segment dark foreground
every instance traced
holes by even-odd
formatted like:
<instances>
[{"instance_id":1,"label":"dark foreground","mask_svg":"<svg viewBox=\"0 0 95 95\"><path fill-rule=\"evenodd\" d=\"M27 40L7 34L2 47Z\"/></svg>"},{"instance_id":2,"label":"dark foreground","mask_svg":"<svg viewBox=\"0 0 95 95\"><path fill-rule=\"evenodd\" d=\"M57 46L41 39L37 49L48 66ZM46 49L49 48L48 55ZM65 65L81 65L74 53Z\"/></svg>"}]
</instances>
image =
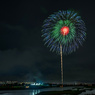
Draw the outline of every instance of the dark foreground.
<instances>
[{"instance_id":1,"label":"dark foreground","mask_svg":"<svg viewBox=\"0 0 95 95\"><path fill-rule=\"evenodd\" d=\"M78 95L82 93L82 92L86 92L86 90L93 91L91 90L95 89L95 86L91 86L89 87L87 86L82 88L78 87L75 87L71 90L57 91L47 91L41 92L38 94L36 95ZM95 95L95 94L84 94L87 95Z\"/></svg>"},{"instance_id":2,"label":"dark foreground","mask_svg":"<svg viewBox=\"0 0 95 95\"><path fill-rule=\"evenodd\" d=\"M73 95L77 95L83 92L84 91L86 90L78 91L80 90L75 91L69 90L65 90L63 91L52 91L42 92L36 95L62 95L66 94Z\"/></svg>"},{"instance_id":3,"label":"dark foreground","mask_svg":"<svg viewBox=\"0 0 95 95\"><path fill-rule=\"evenodd\" d=\"M15 89L9 90L2 90L0 91L0 95L4 95L2 94L7 95L11 95L9 94L14 95L80 95L78 94L87 95L95 95L95 87L88 87L80 86L77 86L73 87L58 87L50 88L36 89L37 88L33 89L29 89L25 90L27 89L23 90L25 89L21 90L22 89L16 90L17 89L13 90Z\"/></svg>"}]
</instances>

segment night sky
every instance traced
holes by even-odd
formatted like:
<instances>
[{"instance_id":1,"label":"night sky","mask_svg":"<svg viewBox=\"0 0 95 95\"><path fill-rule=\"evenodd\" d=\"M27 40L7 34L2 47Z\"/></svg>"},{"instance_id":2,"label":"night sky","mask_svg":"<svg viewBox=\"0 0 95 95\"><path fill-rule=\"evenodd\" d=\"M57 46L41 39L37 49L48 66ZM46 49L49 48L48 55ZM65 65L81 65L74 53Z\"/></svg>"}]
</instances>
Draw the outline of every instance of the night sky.
<instances>
[{"instance_id":1,"label":"night sky","mask_svg":"<svg viewBox=\"0 0 95 95\"><path fill-rule=\"evenodd\" d=\"M81 82L86 82L95 83L95 3L93 2L88 2L88 0L86 2L82 0L82 2L78 0L75 1L71 0L70 1L66 0L38 0L24 0L20 1L14 0L0 0L0 81L4 80L4 81L8 80L27 81L48 82L56 82L56 83L61 81L60 76L60 55L57 55L54 51L54 53L50 52L49 48L47 48L44 44L43 39L41 36L41 31L43 23L44 20L50 15L59 10L62 10L73 9L79 12L86 25L87 31L86 30L87 35L86 40L82 46L75 52L71 53L70 55L64 56L63 55L64 73L64 83Z\"/></svg>"}]
</instances>

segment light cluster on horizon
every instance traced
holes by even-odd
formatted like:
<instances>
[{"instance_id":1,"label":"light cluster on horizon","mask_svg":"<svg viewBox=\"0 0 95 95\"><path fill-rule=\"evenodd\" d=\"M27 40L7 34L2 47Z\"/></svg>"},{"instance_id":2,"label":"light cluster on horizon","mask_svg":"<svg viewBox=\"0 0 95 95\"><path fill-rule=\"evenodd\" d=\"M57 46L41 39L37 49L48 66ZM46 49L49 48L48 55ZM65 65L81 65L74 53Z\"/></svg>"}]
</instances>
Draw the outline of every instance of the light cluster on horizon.
<instances>
[{"instance_id":1,"label":"light cluster on horizon","mask_svg":"<svg viewBox=\"0 0 95 95\"><path fill-rule=\"evenodd\" d=\"M78 46L83 44L83 41L85 41L86 35L85 30L86 32L85 24L84 22L78 14L77 12L70 10L66 10L68 11L60 11L56 12L48 17L44 22L44 24L42 28L43 28L42 31L42 37L44 37L45 45L46 43L48 48L49 46L50 50L50 51L54 51L52 52L57 51L55 52L60 53L60 45L62 45L62 50L63 54L68 54L74 52L72 51L76 51L76 49L80 47ZM69 33L65 35L62 35L61 32L61 28L65 26L68 27L69 27Z\"/></svg>"}]
</instances>

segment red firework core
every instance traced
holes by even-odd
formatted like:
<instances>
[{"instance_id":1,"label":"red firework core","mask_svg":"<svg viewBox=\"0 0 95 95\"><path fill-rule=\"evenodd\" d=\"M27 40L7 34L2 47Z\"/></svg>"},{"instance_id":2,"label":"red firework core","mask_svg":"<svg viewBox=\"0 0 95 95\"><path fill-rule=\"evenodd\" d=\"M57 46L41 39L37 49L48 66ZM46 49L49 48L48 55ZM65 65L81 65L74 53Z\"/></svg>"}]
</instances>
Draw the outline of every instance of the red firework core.
<instances>
[{"instance_id":1,"label":"red firework core","mask_svg":"<svg viewBox=\"0 0 95 95\"><path fill-rule=\"evenodd\" d=\"M69 32L69 27L67 26L63 26L61 29L61 33L63 36L68 34Z\"/></svg>"}]
</instances>

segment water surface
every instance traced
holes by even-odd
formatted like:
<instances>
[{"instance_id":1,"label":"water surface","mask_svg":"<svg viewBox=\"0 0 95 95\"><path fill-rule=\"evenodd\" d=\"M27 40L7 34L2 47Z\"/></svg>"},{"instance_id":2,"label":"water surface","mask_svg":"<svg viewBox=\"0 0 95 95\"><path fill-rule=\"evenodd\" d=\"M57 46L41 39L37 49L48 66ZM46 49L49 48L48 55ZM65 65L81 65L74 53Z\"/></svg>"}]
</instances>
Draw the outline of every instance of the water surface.
<instances>
[{"instance_id":1,"label":"water surface","mask_svg":"<svg viewBox=\"0 0 95 95\"><path fill-rule=\"evenodd\" d=\"M35 95L43 91L60 91L65 90L72 89L72 87L64 87L62 88L57 87L53 88L47 88L34 90L8 90L0 91L0 95Z\"/></svg>"},{"instance_id":2,"label":"water surface","mask_svg":"<svg viewBox=\"0 0 95 95\"><path fill-rule=\"evenodd\" d=\"M35 95L41 92L46 91L56 91L69 90L75 90L72 88L77 88L75 87L64 87L62 88L57 87L53 88L46 88L42 89L30 90L6 90L0 91L0 95ZM86 90L86 92L82 92L81 94L78 95L92 94L95 94L95 90ZM83 90L83 87L81 87L82 88ZM86 88L84 88L84 89L85 89Z\"/></svg>"}]
</instances>

